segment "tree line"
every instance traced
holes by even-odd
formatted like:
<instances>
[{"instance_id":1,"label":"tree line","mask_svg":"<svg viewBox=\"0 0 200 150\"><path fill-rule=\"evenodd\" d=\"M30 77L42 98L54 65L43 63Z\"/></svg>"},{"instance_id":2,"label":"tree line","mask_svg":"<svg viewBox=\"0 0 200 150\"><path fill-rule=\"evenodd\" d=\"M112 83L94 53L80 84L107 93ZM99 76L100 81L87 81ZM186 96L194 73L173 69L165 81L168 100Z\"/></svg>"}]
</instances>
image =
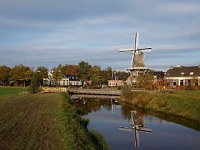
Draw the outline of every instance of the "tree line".
<instances>
[{"instance_id":1,"label":"tree line","mask_svg":"<svg viewBox=\"0 0 200 150\"><path fill-rule=\"evenodd\" d=\"M48 70L48 68L44 66L40 66L35 69L29 67L21 64L20 65L16 65L13 67L9 67L5 65L0 66L0 85L5 86L27 86L31 85L31 80L38 78L37 79L38 84L42 84L43 78L48 78L48 72L52 72L53 78L57 81L61 80L64 75L71 75L75 76L84 81L90 81L93 86L98 86L102 85L107 84L107 81L111 79L120 79L125 81L129 75L127 72L113 70L110 66L105 69L101 69L101 67L96 65L92 65L87 62L83 61L82 61L77 64L79 65L73 65L69 64L61 65L61 64L55 67L54 67L50 70Z\"/></svg>"}]
</instances>

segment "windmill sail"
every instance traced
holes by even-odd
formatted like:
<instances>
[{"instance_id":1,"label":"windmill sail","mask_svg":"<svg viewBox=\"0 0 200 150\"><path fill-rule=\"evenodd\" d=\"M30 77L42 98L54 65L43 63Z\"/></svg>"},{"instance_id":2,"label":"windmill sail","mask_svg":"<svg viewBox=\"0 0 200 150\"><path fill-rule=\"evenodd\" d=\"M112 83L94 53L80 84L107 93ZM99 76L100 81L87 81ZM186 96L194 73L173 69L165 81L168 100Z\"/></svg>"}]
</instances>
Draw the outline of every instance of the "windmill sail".
<instances>
[{"instance_id":1,"label":"windmill sail","mask_svg":"<svg viewBox=\"0 0 200 150\"><path fill-rule=\"evenodd\" d=\"M149 48L138 48L138 44L139 34L137 33L135 33L134 44L134 48L124 49L120 49L119 52L128 52L128 51L132 52L131 67L130 69L143 68L145 69L144 58L144 52L148 52L153 48L147 47Z\"/></svg>"}]
</instances>

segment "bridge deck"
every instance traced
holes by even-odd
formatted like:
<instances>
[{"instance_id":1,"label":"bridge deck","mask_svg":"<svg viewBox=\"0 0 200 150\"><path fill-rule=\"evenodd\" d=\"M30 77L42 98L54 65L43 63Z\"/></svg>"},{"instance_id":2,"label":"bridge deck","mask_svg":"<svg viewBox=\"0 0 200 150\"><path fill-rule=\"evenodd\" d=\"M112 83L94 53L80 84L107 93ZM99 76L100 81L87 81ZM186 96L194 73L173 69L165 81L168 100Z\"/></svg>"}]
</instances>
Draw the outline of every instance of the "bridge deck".
<instances>
[{"instance_id":1,"label":"bridge deck","mask_svg":"<svg viewBox=\"0 0 200 150\"><path fill-rule=\"evenodd\" d=\"M115 90L111 89L107 90L106 88L106 90L102 89L68 89L68 92L71 94L76 94L80 95L78 94L85 95L103 95L116 96L120 96L121 94L121 90Z\"/></svg>"},{"instance_id":2,"label":"bridge deck","mask_svg":"<svg viewBox=\"0 0 200 150\"><path fill-rule=\"evenodd\" d=\"M101 95L82 95L78 94L80 95L71 95L70 97L73 101L74 99L87 98L91 98L104 99L118 99L121 97L119 96L115 96Z\"/></svg>"}]
</instances>

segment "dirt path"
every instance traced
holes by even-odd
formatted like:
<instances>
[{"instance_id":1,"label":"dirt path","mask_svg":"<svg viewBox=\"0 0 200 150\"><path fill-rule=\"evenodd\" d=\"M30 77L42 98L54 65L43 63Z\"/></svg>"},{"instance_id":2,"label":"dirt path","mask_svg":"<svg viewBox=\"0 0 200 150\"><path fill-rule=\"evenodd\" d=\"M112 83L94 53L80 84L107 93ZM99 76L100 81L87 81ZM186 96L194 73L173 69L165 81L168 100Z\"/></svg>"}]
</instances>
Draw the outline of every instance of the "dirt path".
<instances>
[{"instance_id":1,"label":"dirt path","mask_svg":"<svg viewBox=\"0 0 200 150\"><path fill-rule=\"evenodd\" d=\"M57 102L60 98L60 95L56 94L39 94L35 95L30 95L16 96L13 100L9 100L5 102L0 105L0 150L27 149L53 149L51 150L63 149L61 141L62 141L62 137L61 137L58 129L56 124L56 120L54 112L57 106ZM1 102L1 97L0 100Z\"/></svg>"}]
</instances>

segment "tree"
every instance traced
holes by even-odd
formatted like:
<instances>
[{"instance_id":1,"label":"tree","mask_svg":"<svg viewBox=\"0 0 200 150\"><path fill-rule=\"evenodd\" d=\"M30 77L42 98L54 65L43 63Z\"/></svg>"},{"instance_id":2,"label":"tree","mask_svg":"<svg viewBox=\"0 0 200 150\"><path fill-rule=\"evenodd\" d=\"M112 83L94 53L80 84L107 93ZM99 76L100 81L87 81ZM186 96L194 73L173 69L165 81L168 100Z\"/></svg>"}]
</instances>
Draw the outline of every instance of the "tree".
<instances>
[{"instance_id":1,"label":"tree","mask_svg":"<svg viewBox=\"0 0 200 150\"><path fill-rule=\"evenodd\" d=\"M4 85L8 85L9 79L9 74L11 70L10 68L5 65L1 66L0 67L0 82L4 83L2 84Z\"/></svg>"},{"instance_id":2,"label":"tree","mask_svg":"<svg viewBox=\"0 0 200 150\"><path fill-rule=\"evenodd\" d=\"M101 71L102 83L103 84L107 84L109 79L110 81L112 77L112 68L111 67L107 67L106 69Z\"/></svg>"},{"instance_id":3,"label":"tree","mask_svg":"<svg viewBox=\"0 0 200 150\"><path fill-rule=\"evenodd\" d=\"M31 82L29 90L31 91L29 92L34 94L39 92L40 85L41 81L41 78L39 72L34 72L31 79Z\"/></svg>"},{"instance_id":4,"label":"tree","mask_svg":"<svg viewBox=\"0 0 200 150\"><path fill-rule=\"evenodd\" d=\"M55 67L52 69L53 75L53 79L57 80L55 81L60 81L61 80L63 76L62 69L62 65L61 64L57 66L59 67Z\"/></svg>"},{"instance_id":5,"label":"tree","mask_svg":"<svg viewBox=\"0 0 200 150\"><path fill-rule=\"evenodd\" d=\"M90 66L88 62L81 61L79 64L79 78L82 80L86 81L90 80L91 74L91 64Z\"/></svg>"},{"instance_id":6,"label":"tree","mask_svg":"<svg viewBox=\"0 0 200 150\"><path fill-rule=\"evenodd\" d=\"M90 73L91 71L91 80L93 85L95 85L99 86L101 83L101 78L102 80L101 75L101 68L98 66L94 66L92 67Z\"/></svg>"},{"instance_id":7,"label":"tree","mask_svg":"<svg viewBox=\"0 0 200 150\"><path fill-rule=\"evenodd\" d=\"M15 81L17 84L17 85L21 85L19 84L23 83L23 86L26 86L26 84L30 84L31 78L33 74L33 72L29 67L22 65L17 65L13 67L10 72L10 79Z\"/></svg>"},{"instance_id":8,"label":"tree","mask_svg":"<svg viewBox=\"0 0 200 150\"><path fill-rule=\"evenodd\" d=\"M37 72L38 72L41 78L48 78L48 68L44 67L45 66L41 66L37 68L36 71Z\"/></svg>"},{"instance_id":9,"label":"tree","mask_svg":"<svg viewBox=\"0 0 200 150\"><path fill-rule=\"evenodd\" d=\"M41 66L37 68L36 71L38 73L40 80L40 84L43 85L43 80L44 78L48 78L48 69L46 67L42 66Z\"/></svg>"},{"instance_id":10,"label":"tree","mask_svg":"<svg viewBox=\"0 0 200 150\"><path fill-rule=\"evenodd\" d=\"M67 65L67 64L63 66L62 69L62 73L65 74L76 76L79 76L79 66L77 65Z\"/></svg>"},{"instance_id":11,"label":"tree","mask_svg":"<svg viewBox=\"0 0 200 150\"><path fill-rule=\"evenodd\" d=\"M149 72L146 73L142 75L139 75L136 79L136 83L137 87L141 88L152 89L153 75Z\"/></svg>"},{"instance_id":12,"label":"tree","mask_svg":"<svg viewBox=\"0 0 200 150\"><path fill-rule=\"evenodd\" d=\"M121 71L117 71L115 74L116 78L120 80L126 81L129 76L129 73L127 72Z\"/></svg>"}]
</instances>

